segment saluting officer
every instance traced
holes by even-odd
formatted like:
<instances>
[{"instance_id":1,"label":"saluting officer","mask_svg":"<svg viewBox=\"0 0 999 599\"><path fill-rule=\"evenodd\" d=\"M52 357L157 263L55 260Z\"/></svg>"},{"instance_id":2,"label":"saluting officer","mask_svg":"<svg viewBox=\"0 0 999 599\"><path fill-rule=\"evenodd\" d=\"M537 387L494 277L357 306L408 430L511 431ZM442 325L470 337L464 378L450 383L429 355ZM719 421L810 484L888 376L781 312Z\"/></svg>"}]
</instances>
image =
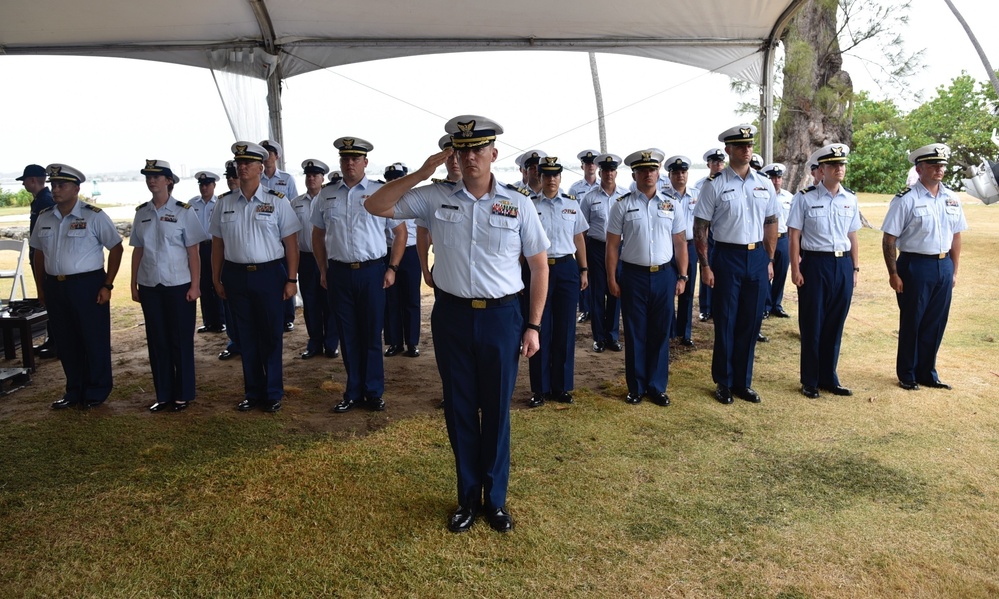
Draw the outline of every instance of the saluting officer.
<instances>
[{"instance_id":1,"label":"saluting officer","mask_svg":"<svg viewBox=\"0 0 999 599\"><path fill-rule=\"evenodd\" d=\"M368 163L367 154L374 148L370 142L356 137L340 137L333 142L339 152L343 181L325 186L313 211L313 247L318 263L328 265L326 270L321 269L321 283L328 291L342 347L342 355L347 375L346 388L341 401L334 408L334 412L343 413L364 402L371 411L385 410L382 340L385 309L385 289L394 284L396 272L408 238L405 224L369 214L364 207L365 202L383 183L368 179L364 171ZM388 264L386 259L385 227L393 228L396 235Z\"/></svg>"},{"instance_id":2,"label":"saluting officer","mask_svg":"<svg viewBox=\"0 0 999 599\"><path fill-rule=\"evenodd\" d=\"M772 266L777 234L777 201L772 182L750 166L756 126L738 124L719 135L729 159L729 166L703 184L695 211L694 232L703 281L713 289L712 306L715 328L712 368L712 377L716 384L715 399L724 404L732 403L733 393L748 402L759 403L760 395L751 388L755 346L760 333L763 310L773 273ZM708 262L708 240L709 228L715 239L715 251L712 261Z\"/></svg>"},{"instance_id":3,"label":"saluting officer","mask_svg":"<svg viewBox=\"0 0 999 599\"><path fill-rule=\"evenodd\" d=\"M281 408L284 397L282 352L283 348L283 302L296 294L299 257L296 234L302 227L285 195L261 185L260 177L267 152L261 145L239 140L231 146L239 178L239 188L231 194L221 197L212 218L209 231L213 238L212 270L213 282L220 297L228 300L241 347L244 382L244 399L236 406L241 412L259 407L267 412L276 412Z\"/></svg>"},{"instance_id":4,"label":"saluting officer","mask_svg":"<svg viewBox=\"0 0 999 599\"><path fill-rule=\"evenodd\" d=\"M63 164L50 164L46 169L52 188L54 206L41 212L30 240L30 246L35 250L34 279L40 283L38 288L39 300L47 307L51 336L66 377L66 391L63 397L52 404L52 408L61 409L76 405L87 408L99 405L106 400L112 389L110 333L110 297L123 253L121 238L109 216L99 208L78 200L80 184L87 179L79 170ZM104 270L104 249L108 249L107 271Z\"/></svg>"},{"instance_id":5,"label":"saluting officer","mask_svg":"<svg viewBox=\"0 0 999 599\"><path fill-rule=\"evenodd\" d=\"M429 252L432 242L429 230L423 220L418 218L414 220L417 231L417 249L424 280L428 287L434 288L432 270L429 264ZM446 179L432 179L433 183L458 182L462 178L460 165L457 152L452 152L446 159L444 163L447 174ZM439 139L438 145L441 150L446 150L453 147L450 134L446 134Z\"/></svg>"},{"instance_id":6,"label":"saluting officer","mask_svg":"<svg viewBox=\"0 0 999 599\"><path fill-rule=\"evenodd\" d=\"M666 168L673 192L678 201L678 208L686 224L685 238L687 245L687 255L688 265L686 271L678 271L679 274L684 274L689 278L685 281L683 293L678 296L676 309L672 323L672 336L680 340L682 346L693 347L692 334L693 310L695 283L697 272L697 263L696 250L693 239L693 214L697 201L697 190L687 185L690 159L682 155L675 155L666 160Z\"/></svg>"},{"instance_id":7,"label":"saluting officer","mask_svg":"<svg viewBox=\"0 0 999 599\"><path fill-rule=\"evenodd\" d=\"M606 268L610 293L621 298L626 339L625 352L626 379L629 391L625 400L628 404L639 404L645 395L658 405L667 406L671 403L667 394L669 353L669 328L673 317L675 296L682 293L688 279L687 268L686 219L671 188L658 188L658 173L664 157L660 151L652 149L632 153L625 160L633 172L636 190L620 197L611 208L607 231ZM619 258L623 266L619 282L616 274Z\"/></svg>"},{"instance_id":8,"label":"saluting officer","mask_svg":"<svg viewBox=\"0 0 999 599\"><path fill-rule=\"evenodd\" d=\"M777 193L778 205L778 237L774 257L774 276L771 283L764 314L764 318L771 316L782 318L789 318L789 314L784 310L782 303L789 264L788 217L794 196L782 186L784 173L786 169L785 165L778 163L765 165L761 172L769 177Z\"/></svg>"},{"instance_id":9,"label":"saluting officer","mask_svg":"<svg viewBox=\"0 0 999 599\"><path fill-rule=\"evenodd\" d=\"M299 284L303 305L303 315L308 335L307 347L300 357L307 360L324 354L331 359L339 355L339 342L334 319L330 306L327 291L320 285L320 269L313 251L312 225L311 221L314 207L323 187L324 180L329 168L325 163L317 159L307 159L302 162L302 167L305 174L306 192L291 200L291 205L302 227L297 236L300 257L299 274Z\"/></svg>"},{"instance_id":10,"label":"saluting officer","mask_svg":"<svg viewBox=\"0 0 999 599\"><path fill-rule=\"evenodd\" d=\"M406 357L418 357L420 353L419 347L421 317L420 310L421 306L420 287L422 273L420 259L417 254L418 232L415 220L406 220L405 224L407 233L406 245L402 256L399 261L394 284L386 289L386 306L384 338L387 347L384 353L385 358L405 353ZM386 182L400 178L408 173L408 167L403 163L395 163L386 167L384 175ZM394 230L387 227L385 232L388 251L386 261L391 260L391 250L394 240Z\"/></svg>"},{"instance_id":11,"label":"saluting officer","mask_svg":"<svg viewBox=\"0 0 999 599\"><path fill-rule=\"evenodd\" d=\"M212 283L211 260L211 251L212 243L210 237L207 233L217 201L215 194L216 183L220 178L217 174L207 171L200 171L195 174L195 178L198 182L200 195L194 197L188 203L193 211L206 234L205 239L199 246L199 256L201 265L199 287L201 291L201 310L203 325L197 329L197 333L219 333L225 331L223 307L215 291Z\"/></svg>"},{"instance_id":12,"label":"saluting officer","mask_svg":"<svg viewBox=\"0 0 999 599\"><path fill-rule=\"evenodd\" d=\"M591 289L591 331L593 338L592 350L599 354L607 348L619 353L623 349L619 341L620 313L620 305L617 297L609 293L607 288L608 280L606 270L606 227L611 207L618 198L627 192L626 188L619 187L616 183L617 170L622 158L613 154L600 154L596 161L599 168L600 185L585 196L580 203L580 209L588 224L585 240L587 251L587 264L590 270L589 282Z\"/></svg>"},{"instance_id":13,"label":"saluting officer","mask_svg":"<svg viewBox=\"0 0 999 599\"><path fill-rule=\"evenodd\" d=\"M961 233L967 226L959 197L942 183L951 153L949 146L935 142L911 152L908 157L920 179L910 188L906 188L892 200L883 224L883 251L892 289L896 292L900 313L896 369L900 386L907 390L917 390L921 384L927 387L950 389L950 385L940 381L936 369L936 357L947 324L953 288L956 284L961 247Z\"/></svg>"},{"instance_id":14,"label":"saluting officer","mask_svg":"<svg viewBox=\"0 0 999 599\"><path fill-rule=\"evenodd\" d=\"M196 395L193 339L196 316L195 303L201 293L199 244L207 239L208 235L191 205L175 200L170 191L179 180L168 162L161 160L148 160L140 173L145 175L147 187L152 194L152 199L136 207L129 244L133 247L131 266L131 298L141 304L146 328L148 352L157 401L149 408L152 413L167 410L178 411L185 410Z\"/></svg>"},{"instance_id":15,"label":"saluting officer","mask_svg":"<svg viewBox=\"0 0 999 599\"><path fill-rule=\"evenodd\" d=\"M837 367L844 324L850 307L859 269L859 245L856 231L862 226L856 194L842 186L850 150L848 146L836 143L825 146L813 154L821 172L821 182L800 192L793 201L788 219L790 264L793 283L798 287L799 307L801 393L810 398L818 398L820 388L839 396L853 395L849 389L840 385Z\"/></svg>"},{"instance_id":16,"label":"saluting officer","mask_svg":"<svg viewBox=\"0 0 999 599\"><path fill-rule=\"evenodd\" d=\"M503 128L482 116L466 115L449 120L444 129L453 136L453 147L430 157L419 170L381 188L366 204L366 208L375 214L397 218L421 218L429 226L435 245L434 281L438 293L431 320L439 372L442 379L446 423L456 463L458 508L447 521L450 532L464 532L472 526L485 500L486 515L492 528L503 533L513 528L513 521L505 506L510 466L510 405L518 368L518 352L530 358L538 351L541 316L547 291L548 267L545 249L550 245L532 202L514 186L499 184L490 170L498 155L494 141ZM463 179L456 183L436 183L412 189L416 184L430 177L454 150L459 153ZM522 288L519 259L522 254L531 266L531 301L526 330L516 295Z\"/></svg>"},{"instance_id":17,"label":"saluting officer","mask_svg":"<svg viewBox=\"0 0 999 599\"><path fill-rule=\"evenodd\" d=\"M547 295L541 321L540 350L529 359L530 386L533 394L527 404L532 408L542 406L547 398L562 403L573 403L571 392L574 387L574 355L576 324L576 303L580 289L588 287L587 266L583 234L588 227L574 195L564 193L560 187L562 168L557 157L547 156L538 164L542 182L542 193L531 197L545 232L552 244L547 248L548 278Z\"/></svg>"}]
</instances>

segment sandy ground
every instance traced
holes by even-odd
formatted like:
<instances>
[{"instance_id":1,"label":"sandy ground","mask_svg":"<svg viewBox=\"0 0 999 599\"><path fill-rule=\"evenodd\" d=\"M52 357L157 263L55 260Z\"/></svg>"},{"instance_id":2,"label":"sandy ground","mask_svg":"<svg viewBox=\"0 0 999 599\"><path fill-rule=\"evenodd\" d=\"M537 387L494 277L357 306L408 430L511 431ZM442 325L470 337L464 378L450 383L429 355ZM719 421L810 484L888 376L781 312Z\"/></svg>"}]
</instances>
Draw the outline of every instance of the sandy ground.
<instances>
[{"instance_id":1,"label":"sandy ground","mask_svg":"<svg viewBox=\"0 0 999 599\"><path fill-rule=\"evenodd\" d=\"M429 327L433 296L425 292L423 299L423 323L421 337L421 356L414 358L399 356L385 359L386 390L384 396L388 409L377 414L358 407L346 414L334 414L332 409L342 396L346 374L341 360L322 357L305 360L298 358L306 346L307 336L300 309L296 317L296 328L284 336L284 373L286 400L282 409L275 417L258 411L246 414L237 413L233 408L242 398L243 381L239 359L220 361L216 357L226 344L225 334L195 334L196 369L198 380L198 401L184 412L151 414L145 409L155 401L145 341L145 331L141 323L126 329L112 331L112 360L115 389L106 404L90 411L93 416L102 417L121 414L136 414L144 417L198 419L207 415L224 414L245 418L277 417L291 431L334 433L338 435L363 434L383 427L392 421L424 413L437 413L442 394ZM62 412L51 411L48 404L61 397L65 382L60 363L54 359L39 360L29 386L0 397L0 420L35 421L61 417ZM577 327L575 388L604 389L608 383L626 393L624 385L624 354L609 351L599 354L592 352L589 322ZM513 401L514 409L522 409L530 395L527 360L522 357ZM21 366L18 358L0 363L5 368ZM694 333L707 334L704 323ZM112 302L127 301L119 295ZM687 349L674 347L674 352Z\"/></svg>"}]
</instances>

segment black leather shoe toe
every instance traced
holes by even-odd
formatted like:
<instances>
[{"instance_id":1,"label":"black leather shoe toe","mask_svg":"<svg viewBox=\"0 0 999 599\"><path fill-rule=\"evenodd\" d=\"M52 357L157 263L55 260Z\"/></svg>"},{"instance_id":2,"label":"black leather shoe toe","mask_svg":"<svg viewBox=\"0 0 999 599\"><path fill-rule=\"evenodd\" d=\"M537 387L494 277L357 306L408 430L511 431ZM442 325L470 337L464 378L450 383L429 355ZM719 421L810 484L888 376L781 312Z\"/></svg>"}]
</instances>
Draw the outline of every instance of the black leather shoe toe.
<instances>
[{"instance_id":1,"label":"black leather shoe toe","mask_svg":"<svg viewBox=\"0 0 999 599\"><path fill-rule=\"evenodd\" d=\"M758 342L762 342L764 343L769 341L769 338L761 333L758 333L757 340Z\"/></svg>"},{"instance_id":2,"label":"black leather shoe toe","mask_svg":"<svg viewBox=\"0 0 999 599\"><path fill-rule=\"evenodd\" d=\"M400 345L391 345L384 351L384 357L392 357L399 354L403 353L403 347Z\"/></svg>"},{"instance_id":3,"label":"black leather shoe toe","mask_svg":"<svg viewBox=\"0 0 999 599\"><path fill-rule=\"evenodd\" d=\"M249 411L255 408L257 403L256 401L249 399L245 399L235 406L237 410L243 412Z\"/></svg>"},{"instance_id":4,"label":"black leather shoe toe","mask_svg":"<svg viewBox=\"0 0 999 599\"><path fill-rule=\"evenodd\" d=\"M781 307L777 307L771 314L780 318L790 318L790 315Z\"/></svg>"},{"instance_id":5,"label":"black leather shoe toe","mask_svg":"<svg viewBox=\"0 0 999 599\"><path fill-rule=\"evenodd\" d=\"M331 350L327 349L325 351L325 355L329 358L331 359L336 358L340 356L340 350L337 348Z\"/></svg>"},{"instance_id":6,"label":"black leather shoe toe","mask_svg":"<svg viewBox=\"0 0 999 599\"><path fill-rule=\"evenodd\" d=\"M267 404L263 407L263 411L269 413L276 413L281 409L283 401L279 400L272 403Z\"/></svg>"},{"instance_id":7,"label":"black leather shoe toe","mask_svg":"<svg viewBox=\"0 0 999 599\"><path fill-rule=\"evenodd\" d=\"M239 352L226 349L218 354L218 359L223 361L228 360L240 355Z\"/></svg>"},{"instance_id":8,"label":"black leather shoe toe","mask_svg":"<svg viewBox=\"0 0 999 599\"><path fill-rule=\"evenodd\" d=\"M301 359L306 360L322 354L322 351L308 349L300 355Z\"/></svg>"},{"instance_id":9,"label":"black leather shoe toe","mask_svg":"<svg viewBox=\"0 0 999 599\"><path fill-rule=\"evenodd\" d=\"M334 405L333 411L336 413L344 413L349 411L354 408L357 402L354 400L350 400L345 398L335 406Z\"/></svg>"},{"instance_id":10,"label":"black leather shoe toe","mask_svg":"<svg viewBox=\"0 0 999 599\"><path fill-rule=\"evenodd\" d=\"M948 384L938 380L930 380L920 383L924 386L929 388L944 389L948 390L952 389L952 386Z\"/></svg>"},{"instance_id":11,"label":"black leather shoe toe","mask_svg":"<svg viewBox=\"0 0 999 599\"><path fill-rule=\"evenodd\" d=\"M742 400L752 403L761 403L761 398L757 392L751 388L747 387L742 389L733 389L732 392Z\"/></svg>"},{"instance_id":12,"label":"black leather shoe toe","mask_svg":"<svg viewBox=\"0 0 999 599\"><path fill-rule=\"evenodd\" d=\"M615 352L619 352L623 351L622 345L617 341L610 341L605 344L607 349Z\"/></svg>"},{"instance_id":13,"label":"black leather shoe toe","mask_svg":"<svg viewBox=\"0 0 999 599\"><path fill-rule=\"evenodd\" d=\"M919 389L919 385L913 381L899 381L899 385L902 389L910 391Z\"/></svg>"},{"instance_id":14,"label":"black leather shoe toe","mask_svg":"<svg viewBox=\"0 0 999 599\"><path fill-rule=\"evenodd\" d=\"M496 508L498 509L488 511L487 516L490 526L494 530L501 533L505 533L513 530L514 524L512 518L505 508Z\"/></svg>"},{"instance_id":15,"label":"black leather shoe toe","mask_svg":"<svg viewBox=\"0 0 999 599\"><path fill-rule=\"evenodd\" d=\"M73 406L77 404L76 400L71 400L64 397L56 401L51 404L51 408L56 410L65 409Z\"/></svg>"},{"instance_id":16,"label":"black leather shoe toe","mask_svg":"<svg viewBox=\"0 0 999 599\"><path fill-rule=\"evenodd\" d=\"M625 399L626 403L633 405L637 405L637 404L641 403L642 399L641 395L637 393L628 393Z\"/></svg>"},{"instance_id":17,"label":"black leather shoe toe","mask_svg":"<svg viewBox=\"0 0 999 599\"><path fill-rule=\"evenodd\" d=\"M386 406L384 400L380 397L370 397L365 399L365 402L368 409L372 411L384 411Z\"/></svg>"},{"instance_id":18,"label":"black leather shoe toe","mask_svg":"<svg viewBox=\"0 0 999 599\"><path fill-rule=\"evenodd\" d=\"M150 412L158 412L172 409L174 404L171 402L155 402L149 409Z\"/></svg>"},{"instance_id":19,"label":"black leather shoe toe","mask_svg":"<svg viewBox=\"0 0 999 599\"><path fill-rule=\"evenodd\" d=\"M476 518L478 510L472 507L460 506L450 515L447 526L448 530L454 533L458 533L465 532L471 528Z\"/></svg>"},{"instance_id":20,"label":"black leather shoe toe","mask_svg":"<svg viewBox=\"0 0 999 599\"><path fill-rule=\"evenodd\" d=\"M406 351L404 355L407 357L414 358L419 357L421 352L417 346L409 346Z\"/></svg>"},{"instance_id":21,"label":"black leather shoe toe","mask_svg":"<svg viewBox=\"0 0 999 599\"><path fill-rule=\"evenodd\" d=\"M650 401L655 404L664 407L669 406L671 402L667 394L665 393L650 393L649 396Z\"/></svg>"},{"instance_id":22,"label":"black leather shoe toe","mask_svg":"<svg viewBox=\"0 0 999 599\"><path fill-rule=\"evenodd\" d=\"M819 390L813 386L803 385L801 388L801 394L808 398L815 399L820 397Z\"/></svg>"},{"instance_id":23,"label":"black leather shoe toe","mask_svg":"<svg viewBox=\"0 0 999 599\"><path fill-rule=\"evenodd\" d=\"M721 403L727 405L733 403L733 398L731 390L726 385L718 384L714 393L715 399Z\"/></svg>"},{"instance_id":24,"label":"black leather shoe toe","mask_svg":"<svg viewBox=\"0 0 999 599\"><path fill-rule=\"evenodd\" d=\"M821 388L837 396L851 396L853 395L852 391L848 388L838 385L834 386L824 387Z\"/></svg>"},{"instance_id":25,"label":"black leather shoe toe","mask_svg":"<svg viewBox=\"0 0 999 599\"><path fill-rule=\"evenodd\" d=\"M568 392L563 392L554 397L554 399L556 402L568 404L573 404L574 400L572 394Z\"/></svg>"},{"instance_id":26,"label":"black leather shoe toe","mask_svg":"<svg viewBox=\"0 0 999 599\"><path fill-rule=\"evenodd\" d=\"M285 332L289 332L293 331L295 327L294 322L286 322L284 325L284 330Z\"/></svg>"},{"instance_id":27,"label":"black leather shoe toe","mask_svg":"<svg viewBox=\"0 0 999 599\"><path fill-rule=\"evenodd\" d=\"M535 408L540 407L544 405L546 399L545 394L541 393L536 393L531 396L527 402L527 406L530 408Z\"/></svg>"},{"instance_id":28,"label":"black leather shoe toe","mask_svg":"<svg viewBox=\"0 0 999 599\"><path fill-rule=\"evenodd\" d=\"M172 407L172 411L177 412L183 411L189 407L190 402L175 402Z\"/></svg>"},{"instance_id":29,"label":"black leather shoe toe","mask_svg":"<svg viewBox=\"0 0 999 599\"><path fill-rule=\"evenodd\" d=\"M605 351L605 346L604 342L600 341L594 341L592 345L592 350L596 353L601 353Z\"/></svg>"}]
</instances>

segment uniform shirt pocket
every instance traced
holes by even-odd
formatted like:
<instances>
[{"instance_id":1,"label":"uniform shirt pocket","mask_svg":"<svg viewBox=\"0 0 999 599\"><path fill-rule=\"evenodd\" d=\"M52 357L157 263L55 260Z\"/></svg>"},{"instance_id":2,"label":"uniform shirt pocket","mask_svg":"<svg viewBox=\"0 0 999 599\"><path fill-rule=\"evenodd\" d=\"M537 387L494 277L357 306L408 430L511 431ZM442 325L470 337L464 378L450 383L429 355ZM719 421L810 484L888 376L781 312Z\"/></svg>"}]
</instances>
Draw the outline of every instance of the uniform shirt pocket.
<instances>
[{"instance_id":1,"label":"uniform shirt pocket","mask_svg":"<svg viewBox=\"0 0 999 599\"><path fill-rule=\"evenodd\" d=\"M489 248L491 253L496 254L509 252L514 250L519 252L519 223L517 218L500 215L490 215L489 220Z\"/></svg>"},{"instance_id":2,"label":"uniform shirt pocket","mask_svg":"<svg viewBox=\"0 0 999 599\"><path fill-rule=\"evenodd\" d=\"M459 210L441 207L437 209L434 215L435 219L432 234L435 243L440 242L446 247L456 247L460 238L462 223L464 220L464 214Z\"/></svg>"}]
</instances>

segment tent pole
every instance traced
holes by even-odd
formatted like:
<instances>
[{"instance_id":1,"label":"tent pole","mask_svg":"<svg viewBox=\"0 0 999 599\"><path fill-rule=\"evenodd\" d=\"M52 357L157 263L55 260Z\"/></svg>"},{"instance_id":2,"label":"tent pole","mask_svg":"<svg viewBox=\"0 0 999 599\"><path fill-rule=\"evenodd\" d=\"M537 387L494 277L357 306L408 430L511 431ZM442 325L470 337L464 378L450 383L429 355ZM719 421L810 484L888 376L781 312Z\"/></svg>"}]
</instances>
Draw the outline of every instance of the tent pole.
<instances>
[{"instance_id":1,"label":"tent pole","mask_svg":"<svg viewBox=\"0 0 999 599\"><path fill-rule=\"evenodd\" d=\"M267 101L269 113L270 130L271 138L284 146L282 117L281 88L282 83L280 63L279 61L267 78ZM285 170L284 160L285 156L281 155L278 161L278 169Z\"/></svg>"},{"instance_id":2,"label":"tent pole","mask_svg":"<svg viewBox=\"0 0 999 599\"><path fill-rule=\"evenodd\" d=\"M761 127L762 131L761 136L762 154L765 164L771 163L773 159L774 143L773 120L773 99L774 91L773 87L775 63L776 44L768 44L764 51L764 72L761 91Z\"/></svg>"}]
</instances>

